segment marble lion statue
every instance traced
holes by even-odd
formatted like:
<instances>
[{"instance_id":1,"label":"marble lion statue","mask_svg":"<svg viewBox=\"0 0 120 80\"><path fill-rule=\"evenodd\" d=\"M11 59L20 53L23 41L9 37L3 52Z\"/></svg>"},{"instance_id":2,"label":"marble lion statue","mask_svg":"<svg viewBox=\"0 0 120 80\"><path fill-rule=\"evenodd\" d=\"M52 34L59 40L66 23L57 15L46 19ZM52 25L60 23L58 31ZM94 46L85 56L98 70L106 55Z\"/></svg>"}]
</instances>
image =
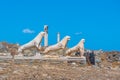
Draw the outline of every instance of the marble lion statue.
<instances>
[{"instance_id":1,"label":"marble lion statue","mask_svg":"<svg viewBox=\"0 0 120 80\"><path fill-rule=\"evenodd\" d=\"M32 47L36 47L36 48L40 49L40 44L42 40L43 36L44 38L45 32L41 31L43 32L41 32L31 41L23 45L18 48L18 53L20 53L24 50Z\"/></svg>"},{"instance_id":2,"label":"marble lion statue","mask_svg":"<svg viewBox=\"0 0 120 80\"><path fill-rule=\"evenodd\" d=\"M75 46L67 50L65 54L67 54L67 56L69 56L74 52L80 52L80 56L84 58L83 54L84 56L84 45L85 39L81 39L79 43Z\"/></svg>"},{"instance_id":3,"label":"marble lion statue","mask_svg":"<svg viewBox=\"0 0 120 80\"><path fill-rule=\"evenodd\" d=\"M67 44L70 39L70 36L65 36L61 41L54 45L48 46L50 47L46 47L44 51L41 53L46 53L44 54L51 52L51 51L55 51L60 49L64 49L65 48Z\"/></svg>"}]
</instances>

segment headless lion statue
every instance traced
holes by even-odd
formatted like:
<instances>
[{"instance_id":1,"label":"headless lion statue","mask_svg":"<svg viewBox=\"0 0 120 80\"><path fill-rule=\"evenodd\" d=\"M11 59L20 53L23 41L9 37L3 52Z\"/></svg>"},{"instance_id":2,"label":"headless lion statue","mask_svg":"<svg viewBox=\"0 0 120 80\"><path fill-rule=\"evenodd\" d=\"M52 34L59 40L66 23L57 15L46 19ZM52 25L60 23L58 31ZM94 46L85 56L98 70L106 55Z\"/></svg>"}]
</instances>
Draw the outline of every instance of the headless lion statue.
<instances>
[{"instance_id":1,"label":"headless lion statue","mask_svg":"<svg viewBox=\"0 0 120 80\"><path fill-rule=\"evenodd\" d=\"M32 47L35 47L40 49L40 47L39 46L41 42L43 37L44 37L45 33L46 32L40 32L33 40L23 45L18 48L18 53L20 53L24 50Z\"/></svg>"},{"instance_id":2,"label":"headless lion statue","mask_svg":"<svg viewBox=\"0 0 120 80\"><path fill-rule=\"evenodd\" d=\"M84 58L83 54L84 56L84 45L85 39L81 39L81 41L75 46L71 48L66 51L66 53L69 57L71 54L71 53L76 52L80 52L80 56L83 58Z\"/></svg>"},{"instance_id":3,"label":"headless lion statue","mask_svg":"<svg viewBox=\"0 0 120 80\"><path fill-rule=\"evenodd\" d=\"M60 49L64 49L66 47L67 43L70 39L70 36L65 36L67 37L64 37L61 41L54 45L50 46L46 48L45 49L43 52L44 54L45 52L45 54L50 52L51 51L55 51Z\"/></svg>"}]
</instances>

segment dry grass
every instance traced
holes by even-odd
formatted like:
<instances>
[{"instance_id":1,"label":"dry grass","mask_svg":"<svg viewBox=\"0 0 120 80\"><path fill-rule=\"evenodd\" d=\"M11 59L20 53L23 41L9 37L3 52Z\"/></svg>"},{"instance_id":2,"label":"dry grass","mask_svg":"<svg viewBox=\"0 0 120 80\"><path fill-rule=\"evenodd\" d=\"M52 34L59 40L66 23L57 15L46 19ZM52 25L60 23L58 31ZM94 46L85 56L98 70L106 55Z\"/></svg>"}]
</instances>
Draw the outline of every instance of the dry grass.
<instances>
[{"instance_id":1,"label":"dry grass","mask_svg":"<svg viewBox=\"0 0 120 80\"><path fill-rule=\"evenodd\" d=\"M10 62L6 63L0 63L0 66L4 68L4 70L3 68L1 72L0 70L0 80L119 80L120 73L120 69L118 68L108 68L110 67L99 68L92 66L86 66L80 67L80 65L78 64L66 64L62 62L55 62L41 61L43 62L37 61L33 61L32 63L25 61L24 61L20 63L15 62L15 63Z\"/></svg>"}]
</instances>

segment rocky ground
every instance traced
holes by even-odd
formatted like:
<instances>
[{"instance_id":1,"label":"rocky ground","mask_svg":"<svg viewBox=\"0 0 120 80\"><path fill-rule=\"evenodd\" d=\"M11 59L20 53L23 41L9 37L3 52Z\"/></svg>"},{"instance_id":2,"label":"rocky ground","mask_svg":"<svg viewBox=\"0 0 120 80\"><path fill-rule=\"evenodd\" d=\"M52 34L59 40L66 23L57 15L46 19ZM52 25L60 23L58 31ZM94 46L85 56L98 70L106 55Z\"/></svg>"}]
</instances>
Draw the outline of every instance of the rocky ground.
<instances>
[{"instance_id":1,"label":"rocky ground","mask_svg":"<svg viewBox=\"0 0 120 80\"><path fill-rule=\"evenodd\" d=\"M36 60L34 61L10 61L0 62L0 80L120 80L119 78L120 74L120 62L115 63L117 64L107 63L103 63L101 67L90 65L81 65L77 63L72 63L58 62L42 61Z\"/></svg>"},{"instance_id":2,"label":"rocky ground","mask_svg":"<svg viewBox=\"0 0 120 80\"><path fill-rule=\"evenodd\" d=\"M7 60L0 60L0 80L120 80L119 75L120 77L120 52L115 51L109 52L100 53L100 51L96 51L95 55L96 65L86 64L87 65L81 64L80 64L77 62L70 63L54 61L46 61L34 60L30 60L24 61L26 60L21 61ZM18 45L12 44L8 44L4 42L2 43L0 43L0 52L3 52L1 53L3 56L3 53L14 53L11 55L17 54L15 53L18 47ZM25 54L34 55L33 53L37 52L36 51L35 49L30 49L32 50L28 50L24 51ZM63 55L64 51L63 49L63 51L55 52L55 54L58 53L59 55Z\"/></svg>"}]
</instances>

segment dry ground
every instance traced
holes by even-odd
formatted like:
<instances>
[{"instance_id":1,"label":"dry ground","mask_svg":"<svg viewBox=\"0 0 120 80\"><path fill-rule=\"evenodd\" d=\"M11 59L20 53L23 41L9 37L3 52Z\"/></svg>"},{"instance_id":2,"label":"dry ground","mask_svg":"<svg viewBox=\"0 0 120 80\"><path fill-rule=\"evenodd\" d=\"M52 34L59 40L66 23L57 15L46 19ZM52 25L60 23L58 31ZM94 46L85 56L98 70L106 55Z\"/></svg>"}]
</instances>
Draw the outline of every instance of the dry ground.
<instances>
[{"instance_id":1,"label":"dry ground","mask_svg":"<svg viewBox=\"0 0 120 80\"><path fill-rule=\"evenodd\" d=\"M117 68L120 66L116 66L112 67L112 64L109 64L105 66L100 67L100 68L95 66L91 66L81 65L74 63L67 64L63 62L59 62L37 61L20 61L22 62L15 61L14 63L11 61L7 61L5 62L0 62L0 80L120 80L120 68ZM120 65L119 63L118 65Z\"/></svg>"}]
</instances>

